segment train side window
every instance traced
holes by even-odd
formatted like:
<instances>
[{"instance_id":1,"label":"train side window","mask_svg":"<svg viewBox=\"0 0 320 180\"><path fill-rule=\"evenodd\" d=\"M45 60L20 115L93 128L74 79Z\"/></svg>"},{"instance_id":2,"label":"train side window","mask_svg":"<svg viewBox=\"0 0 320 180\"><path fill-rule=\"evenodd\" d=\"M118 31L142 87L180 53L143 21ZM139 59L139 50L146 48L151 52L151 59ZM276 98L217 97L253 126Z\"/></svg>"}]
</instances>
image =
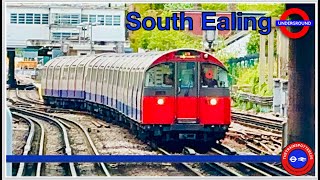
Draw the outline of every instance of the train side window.
<instances>
[{"instance_id":1,"label":"train side window","mask_svg":"<svg viewBox=\"0 0 320 180\"><path fill-rule=\"evenodd\" d=\"M74 77L78 77L76 79L83 77L82 72L82 68L80 67L76 69L75 68L71 68L71 69L76 70L76 76Z\"/></svg>"},{"instance_id":2,"label":"train side window","mask_svg":"<svg viewBox=\"0 0 320 180\"><path fill-rule=\"evenodd\" d=\"M90 81L92 68L90 66L87 71L86 77L86 81L89 82Z\"/></svg>"},{"instance_id":3,"label":"train side window","mask_svg":"<svg viewBox=\"0 0 320 180\"><path fill-rule=\"evenodd\" d=\"M105 90L106 90L105 87L107 88L108 87L107 80L107 76L108 78L107 74L107 70L105 66L101 71L103 71L103 76L101 88L101 93L104 97L106 95Z\"/></svg>"},{"instance_id":4,"label":"train side window","mask_svg":"<svg viewBox=\"0 0 320 180\"><path fill-rule=\"evenodd\" d=\"M48 67L47 74L47 78L50 79L51 79L51 68Z\"/></svg>"},{"instance_id":5,"label":"train side window","mask_svg":"<svg viewBox=\"0 0 320 180\"><path fill-rule=\"evenodd\" d=\"M69 78L71 80L73 80L75 76L75 68L70 68L70 72L69 75L70 73Z\"/></svg>"},{"instance_id":6,"label":"train side window","mask_svg":"<svg viewBox=\"0 0 320 180\"><path fill-rule=\"evenodd\" d=\"M204 64L201 64L201 87L204 88L228 88L228 75L227 71L220 67L216 65L207 63L202 63Z\"/></svg>"},{"instance_id":7,"label":"train side window","mask_svg":"<svg viewBox=\"0 0 320 180\"><path fill-rule=\"evenodd\" d=\"M175 67L174 63L163 63L149 69L146 74L145 83L145 87L170 87L170 88L174 87L174 65Z\"/></svg>"},{"instance_id":8,"label":"train side window","mask_svg":"<svg viewBox=\"0 0 320 180\"><path fill-rule=\"evenodd\" d=\"M57 68L54 73L54 78L55 80L59 80L60 70L60 68Z\"/></svg>"},{"instance_id":9,"label":"train side window","mask_svg":"<svg viewBox=\"0 0 320 180\"><path fill-rule=\"evenodd\" d=\"M102 70L98 68L97 71L97 83L102 83L103 77L103 71Z\"/></svg>"},{"instance_id":10,"label":"train side window","mask_svg":"<svg viewBox=\"0 0 320 180\"><path fill-rule=\"evenodd\" d=\"M95 68L93 68L91 78L91 82L92 84L95 80L96 82L97 69Z\"/></svg>"},{"instance_id":11,"label":"train side window","mask_svg":"<svg viewBox=\"0 0 320 180\"><path fill-rule=\"evenodd\" d=\"M64 70L64 74L63 72L62 79L65 80L66 80L68 76L68 67L65 67Z\"/></svg>"}]
</instances>

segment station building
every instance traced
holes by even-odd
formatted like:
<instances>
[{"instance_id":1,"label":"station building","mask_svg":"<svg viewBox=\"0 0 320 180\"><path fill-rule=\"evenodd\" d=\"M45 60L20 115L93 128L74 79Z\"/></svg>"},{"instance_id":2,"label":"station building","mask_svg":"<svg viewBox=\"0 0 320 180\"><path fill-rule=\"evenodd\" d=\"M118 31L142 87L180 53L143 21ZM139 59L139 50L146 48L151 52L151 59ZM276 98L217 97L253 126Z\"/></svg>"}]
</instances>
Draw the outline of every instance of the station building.
<instances>
[{"instance_id":1,"label":"station building","mask_svg":"<svg viewBox=\"0 0 320 180\"><path fill-rule=\"evenodd\" d=\"M8 49L20 49L25 58L32 59L38 55L38 50L44 47L61 50L64 55L85 55L91 53L116 52L123 52L130 51L125 25L125 4L121 3L70 3L66 4L60 3L6 3L6 45Z\"/></svg>"}]
</instances>

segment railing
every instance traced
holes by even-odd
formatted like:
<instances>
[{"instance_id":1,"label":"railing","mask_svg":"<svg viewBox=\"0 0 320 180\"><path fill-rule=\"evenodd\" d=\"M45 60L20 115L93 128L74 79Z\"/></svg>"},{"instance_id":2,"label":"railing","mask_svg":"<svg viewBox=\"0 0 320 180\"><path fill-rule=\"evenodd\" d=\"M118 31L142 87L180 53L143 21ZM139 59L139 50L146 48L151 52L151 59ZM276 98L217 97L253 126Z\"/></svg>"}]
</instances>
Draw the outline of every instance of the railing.
<instances>
[{"instance_id":1,"label":"railing","mask_svg":"<svg viewBox=\"0 0 320 180\"><path fill-rule=\"evenodd\" d=\"M236 93L232 93L232 99L238 103L240 108L247 108L247 103L252 103L252 107L249 109L254 108L258 108L260 112L271 112L273 107L273 97L271 96L268 97L256 95L254 94L242 92L238 92Z\"/></svg>"},{"instance_id":2,"label":"railing","mask_svg":"<svg viewBox=\"0 0 320 180\"><path fill-rule=\"evenodd\" d=\"M261 112L272 112L276 115L280 117L287 117L288 99L288 81L284 79L274 79L273 96L261 96L245 92L240 92L238 91L239 87L235 86L233 86L231 96L233 100L234 104L235 103L242 109L248 110L248 103L251 103L250 108L255 108ZM252 86L243 86L245 87L241 87L241 89L247 90Z\"/></svg>"}]
</instances>

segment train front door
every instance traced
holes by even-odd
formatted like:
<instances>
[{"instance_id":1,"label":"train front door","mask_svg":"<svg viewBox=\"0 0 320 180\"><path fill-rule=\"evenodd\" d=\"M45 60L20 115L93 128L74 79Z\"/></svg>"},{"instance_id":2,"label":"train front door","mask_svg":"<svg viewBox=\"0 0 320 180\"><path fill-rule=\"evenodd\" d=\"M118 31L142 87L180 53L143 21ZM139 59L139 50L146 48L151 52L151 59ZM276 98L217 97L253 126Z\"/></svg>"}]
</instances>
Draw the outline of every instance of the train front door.
<instances>
[{"instance_id":1,"label":"train front door","mask_svg":"<svg viewBox=\"0 0 320 180\"><path fill-rule=\"evenodd\" d=\"M198 123L198 86L197 81L198 77L197 64L196 62L178 62L176 68L176 81L177 79L176 88L176 123L188 123L193 124Z\"/></svg>"}]
</instances>

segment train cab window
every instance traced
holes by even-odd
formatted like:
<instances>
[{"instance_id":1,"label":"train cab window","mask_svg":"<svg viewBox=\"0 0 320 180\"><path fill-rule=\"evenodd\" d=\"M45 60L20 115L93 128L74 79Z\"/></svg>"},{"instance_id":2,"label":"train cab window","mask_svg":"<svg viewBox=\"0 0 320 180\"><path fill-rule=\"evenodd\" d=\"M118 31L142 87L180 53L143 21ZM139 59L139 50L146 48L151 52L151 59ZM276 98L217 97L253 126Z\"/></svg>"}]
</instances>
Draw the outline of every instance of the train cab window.
<instances>
[{"instance_id":1,"label":"train cab window","mask_svg":"<svg viewBox=\"0 0 320 180\"><path fill-rule=\"evenodd\" d=\"M227 71L216 65L205 63L204 62L201 66L201 87L204 88L227 88L228 86L228 80Z\"/></svg>"},{"instance_id":2,"label":"train cab window","mask_svg":"<svg viewBox=\"0 0 320 180\"><path fill-rule=\"evenodd\" d=\"M195 78L195 63L193 62L182 62L184 63L179 63L178 67L178 71L179 87L184 88L192 88L194 86Z\"/></svg>"},{"instance_id":3,"label":"train cab window","mask_svg":"<svg viewBox=\"0 0 320 180\"><path fill-rule=\"evenodd\" d=\"M175 67L174 63L163 63L149 69L146 74L145 85L145 87L174 87L174 65Z\"/></svg>"}]
</instances>

